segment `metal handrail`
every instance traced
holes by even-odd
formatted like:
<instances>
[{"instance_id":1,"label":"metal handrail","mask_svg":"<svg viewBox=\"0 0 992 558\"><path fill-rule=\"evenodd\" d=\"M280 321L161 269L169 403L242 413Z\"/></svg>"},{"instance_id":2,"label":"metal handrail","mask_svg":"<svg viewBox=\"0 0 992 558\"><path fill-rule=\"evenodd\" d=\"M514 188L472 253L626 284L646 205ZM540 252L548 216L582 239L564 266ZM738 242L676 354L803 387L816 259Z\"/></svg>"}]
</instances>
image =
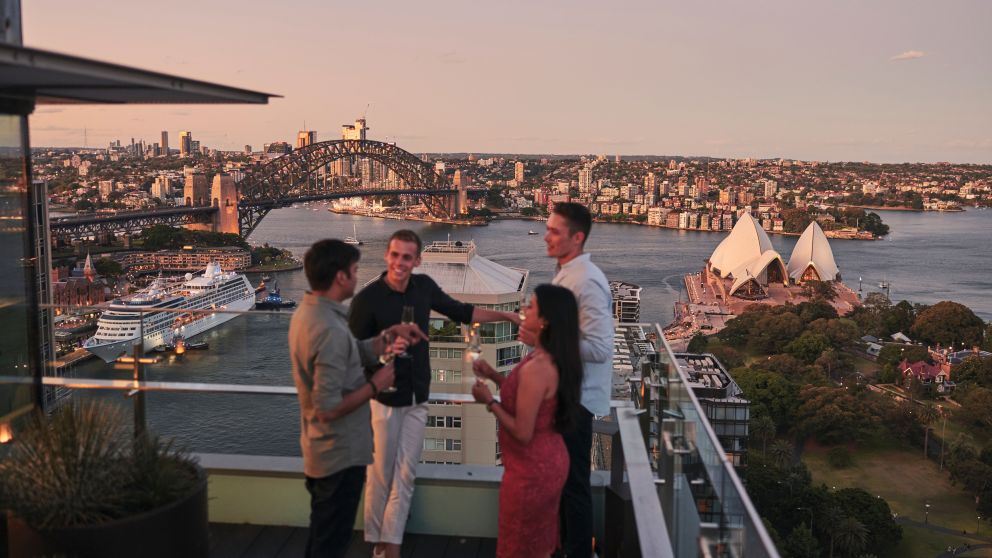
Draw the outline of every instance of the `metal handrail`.
<instances>
[{"instance_id":1,"label":"metal handrail","mask_svg":"<svg viewBox=\"0 0 992 558\"><path fill-rule=\"evenodd\" d=\"M660 557L674 557L673 547L656 487L654 476L638 418L645 411L629 408L615 408L624 460L626 468L641 554L645 556Z\"/></svg>"},{"instance_id":2,"label":"metal handrail","mask_svg":"<svg viewBox=\"0 0 992 558\"><path fill-rule=\"evenodd\" d=\"M86 378L42 376L42 384L46 386L55 386L72 389L118 390L132 392L154 392L213 393L297 396L296 388L291 386L180 382ZM476 404L475 400L470 394L448 393L432 393L429 397L429 401L469 404ZM34 378L19 376L0 376L0 384L22 384L29 385L34 383Z\"/></svg>"}]
</instances>

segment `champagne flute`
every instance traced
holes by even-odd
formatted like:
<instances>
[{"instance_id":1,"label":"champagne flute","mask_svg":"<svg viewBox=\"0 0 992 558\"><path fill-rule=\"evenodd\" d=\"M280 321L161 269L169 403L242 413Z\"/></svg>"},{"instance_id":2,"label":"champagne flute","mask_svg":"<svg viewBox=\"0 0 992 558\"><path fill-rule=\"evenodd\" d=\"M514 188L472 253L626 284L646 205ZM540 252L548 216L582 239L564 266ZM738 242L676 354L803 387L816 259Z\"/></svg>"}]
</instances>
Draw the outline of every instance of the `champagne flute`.
<instances>
[{"instance_id":1,"label":"champagne flute","mask_svg":"<svg viewBox=\"0 0 992 558\"><path fill-rule=\"evenodd\" d=\"M414 306L410 305L405 305L402 310L401 323L406 324L415 324ZM400 354L396 356L403 358L408 358L409 354L405 350Z\"/></svg>"},{"instance_id":2,"label":"champagne flute","mask_svg":"<svg viewBox=\"0 0 992 558\"><path fill-rule=\"evenodd\" d=\"M392 343L395 339L393 334L387 331L383 333L384 350L378 359L380 363L385 366L393 362L395 356L392 352ZM380 393L393 393L397 391L395 384L395 375L394 378L394 385L389 386L381 390Z\"/></svg>"}]
</instances>

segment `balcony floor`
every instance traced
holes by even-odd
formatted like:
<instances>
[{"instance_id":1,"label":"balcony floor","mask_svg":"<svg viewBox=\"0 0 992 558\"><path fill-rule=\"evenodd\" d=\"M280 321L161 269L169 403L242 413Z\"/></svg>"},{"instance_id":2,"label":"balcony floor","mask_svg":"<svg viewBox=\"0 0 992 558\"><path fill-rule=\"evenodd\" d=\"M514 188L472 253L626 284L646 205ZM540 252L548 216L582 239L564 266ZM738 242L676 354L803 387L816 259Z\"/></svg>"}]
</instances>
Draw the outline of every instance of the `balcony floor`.
<instances>
[{"instance_id":1,"label":"balcony floor","mask_svg":"<svg viewBox=\"0 0 992 558\"><path fill-rule=\"evenodd\" d=\"M210 523L210 558L298 558L304 554L308 530L303 528L224 523ZM495 556L496 540L489 538L468 538L410 534L405 536L401 552L402 558L489 558ZM347 554L348 558L369 558L372 554L372 546L364 542L361 531L355 531Z\"/></svg>"}]
</instances>

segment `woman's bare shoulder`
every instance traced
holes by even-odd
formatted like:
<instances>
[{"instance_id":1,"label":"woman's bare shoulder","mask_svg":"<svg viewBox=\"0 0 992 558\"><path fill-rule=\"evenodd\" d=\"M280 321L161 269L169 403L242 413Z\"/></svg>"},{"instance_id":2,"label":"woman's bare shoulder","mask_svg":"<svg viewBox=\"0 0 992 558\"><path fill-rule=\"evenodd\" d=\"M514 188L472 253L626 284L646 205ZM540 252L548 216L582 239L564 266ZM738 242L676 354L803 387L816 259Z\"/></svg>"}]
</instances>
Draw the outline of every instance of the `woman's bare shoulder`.
<instances>
[{"instance_id":1,"label":"woman's bare shoulder","mask_svg":"<svg viewBox=\"0 0 992 558\"><path fill-rule=\"evenodd\" d=\"M542 375L557 374L557 368L554 362L548 354L543 351L535 354L523 365L523 369L532 374Z\"/></svg>"}]
</instances>

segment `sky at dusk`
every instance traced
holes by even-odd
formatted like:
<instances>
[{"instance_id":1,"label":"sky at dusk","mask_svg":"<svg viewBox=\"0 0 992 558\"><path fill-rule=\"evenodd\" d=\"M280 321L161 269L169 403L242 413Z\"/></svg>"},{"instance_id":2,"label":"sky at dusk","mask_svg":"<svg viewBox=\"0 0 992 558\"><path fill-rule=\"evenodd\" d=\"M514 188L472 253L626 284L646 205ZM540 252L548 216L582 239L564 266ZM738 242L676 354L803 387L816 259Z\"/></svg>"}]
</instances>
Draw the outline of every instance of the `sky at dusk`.
<instances>
[{"instance_id":1,"label":"sky at dusk","mask_svg":"<svg viewBox=\"0 0 992 558\"><path fill-rule=\"evenodd\" d=\"M895 162L938 161L992 163L992 0L915 1L911 0L620 2L553 1L447 2L423 1L206 1L134 2L39 0L22 3L24 45L280 95L265 106L91 106L39 107L31 118L32 146L83 146L102 147L113 139L154 141L167 129L174 149L181 129L211 148L234 149L282 140L292 142L304 125L318 132L318 140L339 139L341 126L368 111L370 136L416 152L435 152L669 155Z\"/></svg>"}]
</instances>

